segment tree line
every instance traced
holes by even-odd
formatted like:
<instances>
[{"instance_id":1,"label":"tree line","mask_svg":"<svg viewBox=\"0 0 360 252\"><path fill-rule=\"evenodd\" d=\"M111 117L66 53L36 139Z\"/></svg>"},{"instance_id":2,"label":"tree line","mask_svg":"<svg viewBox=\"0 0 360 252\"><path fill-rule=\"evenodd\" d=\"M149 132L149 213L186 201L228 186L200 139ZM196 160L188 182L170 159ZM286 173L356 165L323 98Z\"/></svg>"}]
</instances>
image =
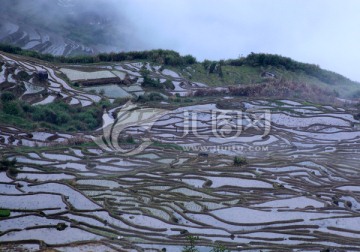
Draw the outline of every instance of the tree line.
<instances>
[{"instance_id":1,"label":"tree line","mask_svg":"<svg viewBox=\"0 0 360 252\"><path fill-rule=\"evenodd\" d=\"M190 65L198 62L197 61L196 58L191 55L182 56L177 52L170 50L164 50L160 49L147 51L133 51L129 52L107 53L102 53L95 55L88 55L66 56L55 56L51 54L44 54L34 51L29 50L25 50L19 47L7 44L0 44L0 51L25 56L31 57L50 62L61 63L67 63L71 64L78 63L82 64L87 63L111 62L115 62L137 60L144 60L160 64L173 66Z\"/></svg>"},{"instance_id":2,"label":"tree line","mask_svg":"<svg viewBox=\"0 0 360 252\"><path fill-rule=\"evenodd\" d=\"M240 66L244 65L256 67L259 66L264 67L271 66L276 67L283 68L290 71L296 72L301 71L308 75L315 77L322 81L330 84L334 84L338 82L345 81L350 81L349 79L341 75L334 72L322 69L318 65L298 62L289 58L274 54L256 53L252 53L245 57L241 57L237 59L233 59L225 61L225 64L235 66Z\"/></svg>"}]
</instances>

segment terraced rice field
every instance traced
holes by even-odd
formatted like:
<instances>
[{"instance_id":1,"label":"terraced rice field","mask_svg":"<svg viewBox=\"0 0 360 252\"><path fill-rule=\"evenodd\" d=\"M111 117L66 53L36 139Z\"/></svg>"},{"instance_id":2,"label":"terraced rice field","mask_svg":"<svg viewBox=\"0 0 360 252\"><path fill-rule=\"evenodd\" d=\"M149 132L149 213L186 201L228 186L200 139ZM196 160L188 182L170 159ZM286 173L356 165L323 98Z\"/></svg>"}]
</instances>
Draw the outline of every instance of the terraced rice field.
<instances>
[{"instance_id":1,"label":"terraced rice field","mask_svg":"<svg viewBox=\"0 0 360 252\"><path fill-rule=\"evenodd\" d=\"M78 65L72 65L59 67L46 63L17 56L2 53L0 56L0 63L4 63L0 73L0 85L6 83L6 87L3 91L16 89L17 91L22 93L21 99L33 105L42 105L51 103L57 100L62 100L71 105L79 105L85 107L98 102L103 98L110 98L110 102L117 98L133 97L136 98L147 93L141 86L144 80L141 74L141 69L144 65L149 71L149 77L164 82L168 80L174 84L175 89L168 93L173 95L177 94L183 96L201 87L205 87L207 85L190 82L171 70L165 69L160 73L160 66L153 66L148 63L121 63L109 65L84 66ZM35 79L36 74L41 71L48 73L48 79L45 84L39 84ZM65 76L73 83L87 83L91 87L75 88L67 83L63 78ZM29 80L21 80L18 76L18 72L26 72L30 78ZM95 94L90 92L91 90L95 90Z\"/></svg>"},{"instance_id":2,"label":"terraced rice field","mask_svg":"<svg viewBox=\"0 0 360 252\"><path fill-rule=\"evenodd\" d=\"M68 101L73 105L80 104L83 106L87 106L95 102L100 101L101 97L97 95L90 94L76 90L69 85L62 79L59 76L60 72L52 66L46 66L34 61L25 61L21 58L15 56L11 57L4 55L0 55L1 60L6 63L3 67L4 74L0 78L0 84L8 83L11 85L10 89L15 87L19 88L20 84L20 80L14 80L11 78L11 74L4 75L7 72L18 72L22 71L27 72L29 76L33 76L40 71L44 71L48 73L48 80L46 86L42 86L35 82L33 77L28 81L24 81L23 84L26 88L23 94L22 99L29 101L32 104L47 104L53 102L56 98Z\"/></svg>"},{"instance_id":3,"label":"terraced rice field","mask_svg":"<svg viewBox=\"0 0 360 252\"><path fill-rule=\"evenodd\" d=\"M32 250L49 247L62 251L76 250L89 251L166 251L181 251L188 235L199 236L199 251L209 251L215 242L220 242L233 251L319 251L326 248L335 248L355 252L360 246L359 232L360 216L359 156L360 138L359 122L343 109L329 106L318 106L304 105L295 101L241 100L230 98L228 102L239 105L234 111L242 111L242 117L236 119L248 122L240 135L233 138L220 138L213 136L210 111L219 107L211 100L204 104L173 109L156 121L151 130L146 131L139 127L130 127L122 134L131 134L135 140L145 137L152 139L155 143L134 156L123 156L115 152L107 152L94 144L78 146L49 146L50 138L62 143L72 135L55 135L45 132L33 132L31 136L19 129L8 127L1 129L3 153L18 160L17 176L2 172L0 176L0 208L10 209L11 216L0 220L0 241L3 246L25 248ZM271 111L271 132L263 138L265 120L256 120L254 112L262 110ZM196 131L192 130L184 134L188 113L195 115L189 124L196 124ZM234 156L247 156L248 165L233 166ZM28 146L41 146L36 148L9 148L19 141ZM93 136L102 134L99 129ZM82 136L90 139L90 135Z\"/></svg>"},{"instance_id":4,"label":"terraced rice field","mask_svg":"<svg viewBox=\"0 0 360 252\"><path fill-rule=\"evenodd\" d=\"M116 77L116 75L115 75L109 71L102 71L86 72L74 70L73 69L61 68L60 71L64 73L71 81L84 80L93 79L112 78Z\"/></svg>"}]
</instances>

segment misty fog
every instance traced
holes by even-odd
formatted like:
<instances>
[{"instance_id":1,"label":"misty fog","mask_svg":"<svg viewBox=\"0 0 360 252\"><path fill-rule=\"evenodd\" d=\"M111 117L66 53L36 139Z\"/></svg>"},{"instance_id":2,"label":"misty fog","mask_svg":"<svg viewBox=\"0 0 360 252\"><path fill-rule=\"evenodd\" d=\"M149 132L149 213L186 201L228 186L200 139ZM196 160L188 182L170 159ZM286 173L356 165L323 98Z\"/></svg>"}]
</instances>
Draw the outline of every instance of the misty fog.
<instances>
[{"instance_id":1,"label":"misty fog","mask_svg":"<svg viewBox=\"0 0 360 252\"><path fill-rule=\"evenodd\" d=\"M227 0L223 1L207 0L153 0L149 1L141 0L44 0L2 0L0 3L2 18L14 20L24 26L34 25L39 29L50 31L83 45L95 48L93 52L104 51L122 51L152 49L171 49L184 54L193 54L198 60L235 58L254 52L272 53L290 57L296 60L319 65L323 68L337 72L355 80L360 81L360 74L357 70L357 59L360 55L357 44L360 34L360 19L357 11L360 6L360 2L354 0L344 1L328 1L322 0L308 1L292 0L294 1L280 0L271 1L263 0ZM4 40L4 27L0 33L0 40Z\"/></svg>"}]
</instances>

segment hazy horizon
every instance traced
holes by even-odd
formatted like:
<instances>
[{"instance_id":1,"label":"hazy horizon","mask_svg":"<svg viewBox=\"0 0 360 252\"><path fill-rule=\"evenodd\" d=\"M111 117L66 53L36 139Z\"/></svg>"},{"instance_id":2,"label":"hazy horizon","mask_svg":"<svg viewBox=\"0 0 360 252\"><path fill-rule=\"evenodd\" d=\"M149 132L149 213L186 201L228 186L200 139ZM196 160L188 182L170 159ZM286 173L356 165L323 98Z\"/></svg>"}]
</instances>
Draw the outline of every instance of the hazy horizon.
<instances>
[{"instance_id":1,"label":"hazy horizon","mask_svg":"<svg viewBox=\"0 0 360 252\"><path fill-rule=\"evenodd\" d=\"M128 2L126 16L136 28L143 39L148 38L145 49L158 48L172 49L184 54L191 54L200 60L206 59L215 60L233 58L253 52L279 54L301 62L316 64L325 69L339 73L356 81L360 81L360 73L357 68L357 60L360 56L360 50L358 50L357 42L360 37L360 18L357 12L360 8L360 2L354 1L327 1L321 0L309 1L291 0L293 1L281 0L268 1L264 0L244 0L240 1L230 0L221 1L187 0L177 0L173 1L155 0L150 1L134 0ZM146 22L147 18L151 18L151 22ZM155 15L156 10L159 14Z\"/></svg>"}]
</instances>

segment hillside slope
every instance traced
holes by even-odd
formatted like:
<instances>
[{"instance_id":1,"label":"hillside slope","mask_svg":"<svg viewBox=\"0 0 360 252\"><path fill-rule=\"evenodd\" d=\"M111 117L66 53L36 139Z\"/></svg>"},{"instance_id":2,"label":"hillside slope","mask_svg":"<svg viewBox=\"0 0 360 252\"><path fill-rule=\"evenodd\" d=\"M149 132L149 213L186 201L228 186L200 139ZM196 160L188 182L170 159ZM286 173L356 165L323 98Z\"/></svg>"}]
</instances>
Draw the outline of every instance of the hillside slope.
<instances>
[{"instance_id":1,"label":"hillside slope","mask_svg":"<svg viewBox=\"0 0 360 252\"><path fill-rule=\"evenodd\" d=\"M166 68L175 72L176 78L170 81L179 81L173 85L181 85L183 89L182 96L189 92L197 96L221 95L250 96L273 98L291 98L317 102L323 102L328 103L333 101L337 98L356 99L360 97L360 84L336 73L322 69L318 66L299 62L279 55L263 54L251 54L244 58L215 61L206 60L200 63L191 55L182 56L177 52L169 50L160 50L112 53L108 54L104 53L96 55L83 55L72 57L55 56L50 54L43 54L33 51L26 50L9 45L0 44L0 51L18 55L25 60L42 60L42 64L51 64L57 67L66 64L80 64L95 70L102 67L113 68L120 63L133 63L140 64L135 71L139 72L134 76L142 77L156 68L162 68L149 75L159 83L161 76L157 72ZM158 88L156 83L146 83L153 88ZM200 87L205 87L199 92L195 92Z\"/></svg>"},{"instance_id":2,"label":"hillside slope","mask_svg":"<svg viewBox=\"0 0 360 252\"><path fill-rule=\"evenodd\" d=\"M18 54L0 52L0 247L0 251L40 251L47 247L57 251L161 251L182 252L192 238L201 252L232 250L263 251L338 251L342 249L355 252L360 245L359 227L360 189L359 185L360 111L343 103L336 104L335 94L311 84L298 83L279 77L272 67L252 66L249 58L237 60L241 65L236 67L232 61L198 63L190 56L181 56L175 52L162 50L72 58L55 57L8 47ZM287 69L295 62L289 62L285 67L276 66L283 73L297 73L308 65L298 64L298 69ZM229 71L244 73L253 80L235 80ZM320 78L326 72L315 67L313 74ZM197 78L207 80L213 87L192 81ZM308 102L322 99L329 104L323 105ZM152 141L151 145L144 148L143 142Z\"/></svg>"},{"instance_id":3,"label":"hillside slope","mask_svg":"<svg viewBox=\"0 0 360 252\"><path fill-rule=\"evenodd\" d=\"M243 58L218 61L209 61L205 60L204 62L185 67L177 67L173 69L183 72L182 73L187 77L196 82L203 82L213 86L223 86L266 83L270 81L284 81L290 83L296 83L307 84L321 88L330 92L334 92L335 96L346 98L360 98L360 83L351 80L337 73L322 69L316 65L303 63L295 61L289 58L276 55L259 53L259 54L253 53Z\"/></svg>"},{"instance_id":4,"label":"hillside slope","mask_svg":"<svg viewBox=\"0 0 360 252\"><path fill-rule=\"evenodd\" d=\"M0 2L0 42L7 43L26 49L33 50L44 53L50 53L54 55L68 55L91 54L121 50L126 50L126 44L135 43L135 39L131 35L131 29L126 28L129 26L126 21L122 19L104 2L88 1L83 2L71 0L67 1L62 0L50 1L37 0L31 1L30 5L28 1L8 0L4 0Z\"/></svg>"}]
</instances>

